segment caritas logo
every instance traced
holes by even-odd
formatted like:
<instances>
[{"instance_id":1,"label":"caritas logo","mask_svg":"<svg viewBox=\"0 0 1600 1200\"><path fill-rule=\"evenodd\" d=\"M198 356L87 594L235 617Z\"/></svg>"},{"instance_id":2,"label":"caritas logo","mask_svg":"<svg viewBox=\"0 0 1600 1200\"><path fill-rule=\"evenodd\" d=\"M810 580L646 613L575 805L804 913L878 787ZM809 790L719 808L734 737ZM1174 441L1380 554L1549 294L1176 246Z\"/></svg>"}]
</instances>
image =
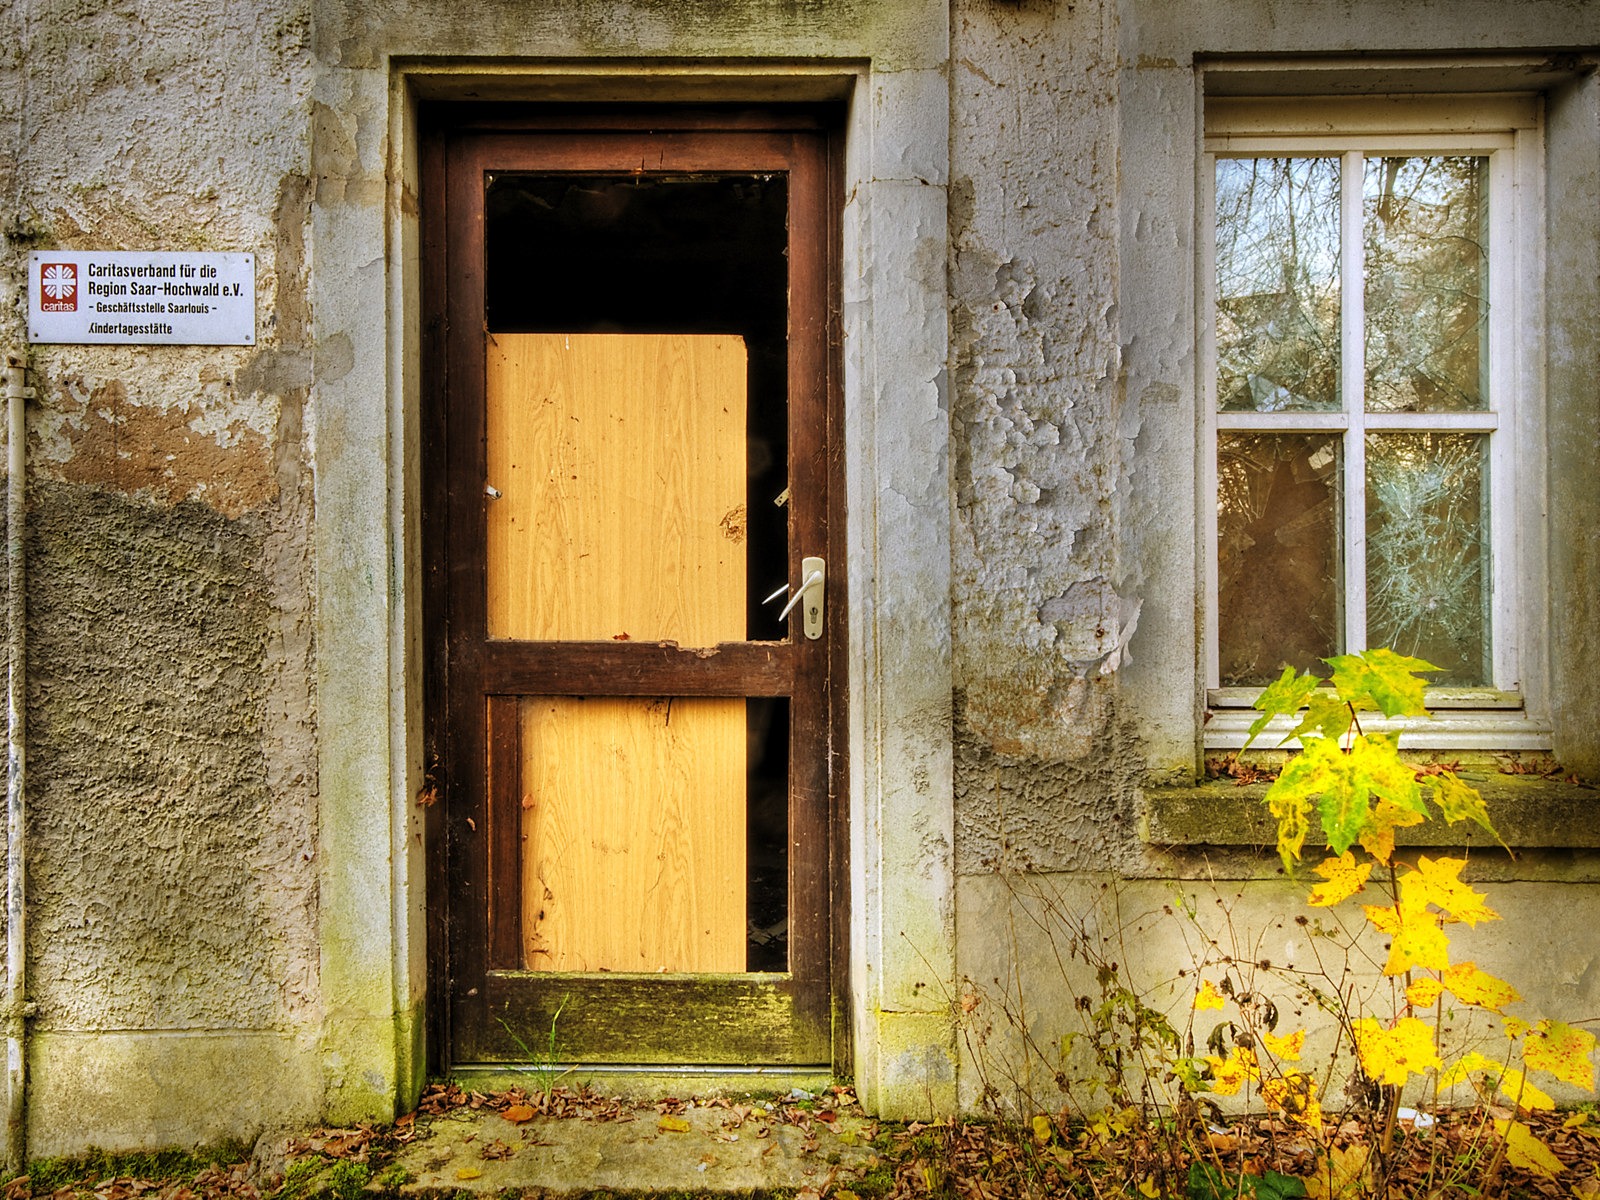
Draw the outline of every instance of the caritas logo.
<instances>
[{"instance_id":1,"label":"caritas logo","mask_svg":"<svg viewBox=\"0 0 1600 1200\"><path fill-rule=\"evenodd\" d=\"M41 312L76 312L78 307L78 279L76 263L40 263L40 282Z\"/></svg>"}]
</instances>

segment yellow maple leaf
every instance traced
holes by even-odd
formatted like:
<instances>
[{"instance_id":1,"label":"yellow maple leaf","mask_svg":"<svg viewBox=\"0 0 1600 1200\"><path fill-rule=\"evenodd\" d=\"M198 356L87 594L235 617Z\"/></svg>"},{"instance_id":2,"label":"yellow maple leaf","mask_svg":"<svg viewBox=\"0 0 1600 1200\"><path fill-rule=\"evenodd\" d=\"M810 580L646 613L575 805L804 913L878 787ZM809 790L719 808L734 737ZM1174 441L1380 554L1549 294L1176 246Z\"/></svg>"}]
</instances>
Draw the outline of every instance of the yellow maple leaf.
<instances>
[{"instance_id":1,"label":"yellow maple leaf","mask_svg":"<svg viewBox=\"0 0 1600 1200\"><path fill-rule=\"evenodd\" d=\"M1415 1017L1401 1017L1387 1030L1375 1018L1359 1018L1352 1024L1357 1052L1363 1069L1370 1078L1381 1084L1403 1085L1410 1074L1422 1074L1429 1069L1442 1066L1436 1047L1432 1027Z\"/></svg>"},{"instance_id":2,"label":"yellow maple leaf","mask_svg":"<svg viewBox=\"0 0 1600 1200\"><path fill-rule=\"evenodd\" d=\"M1483 1074L1484 1078L1478 1090L1486 1100L1492 1100L1497 1092L1508 1101L1524 1109L1552 1110L1555 1102L1548 1094L1528 1081L1523 1071L1487 1057L1476 1051L1470 1051L1441 1074L1438 1083L1441 1092L1475 1073Z\"/></svg>"},{"instance_id":3,"label":"yellow maple leaf","mask_svg":"<svg viewBox=\"0 0 1600 1200\"><path fill-rule=\"evenodd\" d=\"M1330 1147L1326 1157L1320 1160L1315 1171L1305 1182L1308 1196L1313 1200L1351 1200L1364 1194L1370 1148L1360 1144L1346 1148Z\"/></svg>"},{"instance_id":4,"label":"yellow maple leaf","mask_svg":"<svg viewBox=\"0 0 1600 1200\"><path fill-rule=\"evenodd\" d=\"M1373 859L1386 865L1392 863L1395 849L1394 829L1379 829L1368 827L1359 835L1358 842Z\"/></svg>"},{"instance_id":5,"label":"yellow maple leaf","mask_svg":"<svg viewBox=\"0 0 1600 1200\"><path fill-rule=\"evenodd\" d=\"M1442 1091L1467 1078L1470 1072L1484 1070L1497 1072L1503 1069L1503 1064L1489 1058L1477 1051L1470 1051L1441 1072L1437 1085Z\"/></svg>"},{"instance_id":6,"label":"yellow maple leaf","mask_svg":"<svg viewBox=\"0 0 1600 1200\"><path fill-rule=\"evenodd\" d=\"M1419 857L1416 868L1400 876L1401 906L1423 908L1431 904L1448 913L1450 918L1474 926L1480 921L1499 919L1499 915L1485 905L1486 896L1459 879L1460 872L1466 864L1465 860L1444 857L1434 860L1424 855Z\"/></svg>"},{"instance_id":7,"label":"yellow maple leaf","mask_svg":"<svg viewBox=\"0 0 1600 1200\"><path fill-rule=\"evenodd\" d=\"M1226 1059L1211 1055L1206 1056L1205 1060L1212 1068L1211 1090L1216 1094L1226 1096L1237 1094L1247 1080L1260 1077L1253 1050L1243 1047L1235 1047Z\"/></svg>"},{"instance_id":8,"label":"yellow maple leaf","mask_svg":"<svg viewBox=\"0 0 1600 1200\"><path fill-rule=\"evenodd\" d=\"M1440 980L1431 976L1425 976L1413 980L1406 988L1407 1001L1414 1007L1428 1008L1434 1005L1444 990L1444 985Z\"/></svg>"},{"instance_id":9,"label":"yellow maple leaf","mask_svg":"<svg viewBox=\"0 0 1600 1200\"><path fill-rule=\"evenodd\" d=\"M1360 844L1375 860L1387 864L1392 861L1395 847L1395 828L1412 826L1423 822L1427 818L1421 813L1394 803L1388 799L1379 798L1372 808L1371 820L1361 833L1359 839Z\"/></svg>"},{"instance_id":10,"label":"yellow maple leaf","mask_svg":"<svg viewBox=\"0 0 1600 1200\"><path fill-rule=\"evenodd\" d=\"M1507 1161L1516 1167L1527 1170L1550 1179L1565 1170L1565 1165L1524 1123L1505 1120L1495 1120L1495 1128L1505 1140Z\"/></svg>"},{"instance_id":11,"label":"yellow maple leaf","mask_svg":"<svg viewBox=\"0 0 1600 1200\"><path fill-rule=\"evenodd\" d=\"M1462 1002L1499 1012L1506 1005L1519 1001L1522 997L1512 985L1478 969L1472 961L1446 967L1442 973L1442 984Z\"/></svg>"},{"instance_id":12,"label":"yellow maple leaf","mask_svg":"<svg viewBox=\"0 0 1600 1200\"><path fill-rule=\"evenodd\" d=\"M1226 1001L1223 995L1210 980L1202 979L1200 988L1196 996L1193 1006L1195 1010L1220 1009L1224 1008Z\"/></svg>"},{"instance_id":13,"label":"yellow maple leaf","mask_svg":"<svg viewBox=\"0 0 1600 1200\"><path fill-rule=\"evenodd\" d=\"M1308 904L1314 907L1330 907L1362 890L1373 866L1371 862L1358 863L1350 850L1341 855L1328 858L1314 868L1315 872L1323 877L1325 882L1315 885L1311 891Z\"/></svg>"},{"instance_id":14,"label":"yellow maple leaf","mask_svg":"<svg viewBox=\"0 0 1600 1200\"><path fill-rule=\"evenodd\" d=\"M1401 926L1401 916L1398 910L1392 906L1364 905L1363 910L1366 917L1380 932L1391 935L1397 932Z\"/></svg>"},{"instance_id":15,"label":"yellow maple leaf","mask_svg":"<svg viewBox=\"0 0 1600 1200\"><path fill-rule=\"evenodd\" d=\"M1281 1037L1269 1031L1262 1031L1261 1039L1267 1050L1276 1058L1280 1060L1295 1062L1299 1061L1303 1052L1307 1032L1302 1029Z\"/></svg>"},{"instance_id":16,"label":"yellow maple leaf","mask_svg":"<svg viewBox=\"0 0 1600 1200\"><path fill-rule=\"evenodd\" d=\"M1308 1128L1320 1129L1322 1124L1322 1111L1316 1095L1316 1081L1309 1075L1298 1072L1289 1072L1284 1075L1262 1080L1259 1094L1267 1105Z\"/></svg>"},{"instance_id":17,"label":"yellow maple leaf","mask_svg":"<svg viewBox=\"0 0 1600 1200\"><path fill-rule=\"evenodd\" d=\"M1390 937L1390 953L1382 973L1391 976L1401 974L1416 966L1440 972L1448 965L1449 940L1438 925L1438 918L1422 907L1412 905L1403 897L1400 906L1363 906L1367 919L1377 928Z\"/></svg>"},{"instance_id":18,"label":"yellow maple leaf","mask_svg":"<svg viewBox=\"0 0 1600 1200\"><path fill-rule=\"evenodd\" d=\"M1292 868L1293 862L1300 859L1305 838L1308 831L1313 793L1310 787L1276 794L1270 789L1267 798L1268 810L1278 822L1277 840L1281 858L1286 869Z\"/></svg>"},{"instance_id":19,"label":"yellow maple leaf","mask_svg":"<svg viewBox=\"0 0 1600 1200\"><path fill-rule=\"evenodd\" d=\"M1524 1072L1516 1068L1506 1067L1496 1082L1498 1089L1505 1098L1521 1108L1530 1110L1553 1111L1555 1106L1553 1098L1528 1080Z\"/></svg>"},{"instance_id":20,"label":"yellow maple leaf","mask_svg":"<svg viewBox=\"0 0 1600 1200\"><path fill-rule=\"evenodd\" d=\"M1594 1092L1594 1067L1591 1057L1596 1047L1596 1039L1593 1034L1556 1020L1544 1019L1526 1033L1523 1049L1525 1064L1530 1068L1548 1072L1564 1082Z\"/></svg>"}]
</instances>

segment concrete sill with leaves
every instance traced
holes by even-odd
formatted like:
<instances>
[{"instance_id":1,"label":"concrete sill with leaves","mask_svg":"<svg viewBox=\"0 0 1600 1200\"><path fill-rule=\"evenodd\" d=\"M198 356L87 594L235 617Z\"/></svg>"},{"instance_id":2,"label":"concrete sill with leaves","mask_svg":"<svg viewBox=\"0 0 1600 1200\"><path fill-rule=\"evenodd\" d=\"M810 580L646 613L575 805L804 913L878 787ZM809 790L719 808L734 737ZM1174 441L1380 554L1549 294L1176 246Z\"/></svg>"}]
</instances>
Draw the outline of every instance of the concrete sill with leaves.
<instances>
[{"instance_id":1,"label":"concrete sill with leaves","mask_svg":"<svg viewBox=\"0 0 1600 1200\"><path fill-rule=\"evenodd\" d=\"M1192 786L1159 786L1144 790L1140 837L1150 844L1169 846L1274 846L1278 824L1261 802L1269 782L1242 784L1232 779L1209 779ZM1463 775L1482 794L1492 823L1512 849L1600 849L1600 788L1536 776L1491 773ZM1422 824L1395 830L1397 846L1428 848L1496 848L1496 842L1487 832L1467 821L1451 825L1433 818ZM1321 844L1320 835L1313 831L1307 844Z\"/></svg>"}]
</instances>

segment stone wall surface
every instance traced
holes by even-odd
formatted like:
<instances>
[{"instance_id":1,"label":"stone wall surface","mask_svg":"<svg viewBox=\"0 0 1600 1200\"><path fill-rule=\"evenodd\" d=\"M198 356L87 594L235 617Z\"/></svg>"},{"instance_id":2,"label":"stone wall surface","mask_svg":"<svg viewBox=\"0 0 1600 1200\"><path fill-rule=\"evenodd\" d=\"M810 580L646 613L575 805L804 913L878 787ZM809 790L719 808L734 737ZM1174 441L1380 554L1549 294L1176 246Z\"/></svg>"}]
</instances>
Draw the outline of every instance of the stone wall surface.
<instances>
[{"instance_id":1,"label":"stone wall surface","mask_svg":"<svg viewBox=\"0 0 1600 1200\"><path fill-rule=\"evenodd\" d=\"M254 347L35 347L29 420L29 992L35 1003L30 1152L60 1154L91 1144L164 1144L246 1134L275 1117L234 1089L279 1080L272 1107L304 1119L320 1108L315 1039L318 1026L315 716L308 533L311 438L303 420L311 382L307 294L309 10L302 6L28 1L0 14L6 53L0 91L0 180L8 285L0 321L9 349L22 347L27 251L54 248L248 251L257 257L258 341ZM164 1112L147 1097L162 1092L181 1098Z\"/></svg>"}]
</instances>

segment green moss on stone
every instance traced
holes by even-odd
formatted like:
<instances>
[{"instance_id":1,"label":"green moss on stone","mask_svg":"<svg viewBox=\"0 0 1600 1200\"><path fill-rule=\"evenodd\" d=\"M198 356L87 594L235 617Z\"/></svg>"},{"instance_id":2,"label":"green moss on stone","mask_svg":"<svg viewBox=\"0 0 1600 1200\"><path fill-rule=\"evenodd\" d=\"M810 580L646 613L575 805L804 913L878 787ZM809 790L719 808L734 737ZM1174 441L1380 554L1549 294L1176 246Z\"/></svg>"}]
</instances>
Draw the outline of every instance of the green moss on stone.
<instances>
[{"instance_id":1,"label":"green moss on stone","mask_svg":"<svg viewBox=\"0 0 1600 1200\"><path fill-rule=\"evenodd\" d=\"M344 1160L336 1163L328 1170L325 1183L326 1194L334 1200L358 1200L372 1179L372 1172L367 1164Z\"/></svg>"},{"instance_id":2,"label":"green moss on stone","mask_svg":"<svg viewBox=\"0 0 1600 1200\"><path fill-rule=\"evenodd\" d=\"M190 1179L213 1165L228 1165L248 1160L251 1154L249 1147L237 1142L225 1142L199 1150L169 1149L149 1152L111 1153L94 1148L79 1156L33 1160L28 1171L34 1194L54 1192L64 1188L85 1191L108 1179L131 1178L145 1180Z\"/></svg>"}]
</instances>

